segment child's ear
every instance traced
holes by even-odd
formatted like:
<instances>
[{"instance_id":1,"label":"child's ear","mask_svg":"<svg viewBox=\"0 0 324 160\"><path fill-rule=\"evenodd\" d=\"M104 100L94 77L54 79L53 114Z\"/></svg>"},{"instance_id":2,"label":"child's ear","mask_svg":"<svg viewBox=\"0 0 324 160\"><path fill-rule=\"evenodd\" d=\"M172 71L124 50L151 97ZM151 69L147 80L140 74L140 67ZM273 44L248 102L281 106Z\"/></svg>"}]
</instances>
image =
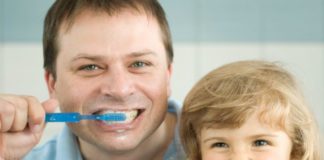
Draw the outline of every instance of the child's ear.
<instances>
[{"instance_id":1,"label":"child's ear","mask_svg":"<svg viewBox=\"0 0 324 160\"><path fill-rule=\"evenodd\" d=\"M297 156L292 153L294 152L291 152L290 159L291 160L300 160L300 158L296 157Z\"/></svg>"}]
</instances>

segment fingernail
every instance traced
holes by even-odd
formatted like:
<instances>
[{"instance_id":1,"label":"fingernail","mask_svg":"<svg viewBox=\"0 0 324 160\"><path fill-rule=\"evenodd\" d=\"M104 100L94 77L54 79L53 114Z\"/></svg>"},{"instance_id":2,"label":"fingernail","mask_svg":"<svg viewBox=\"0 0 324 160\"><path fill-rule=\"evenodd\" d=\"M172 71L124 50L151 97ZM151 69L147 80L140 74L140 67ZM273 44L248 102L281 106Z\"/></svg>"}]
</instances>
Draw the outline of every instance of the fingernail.
<instances>
[{"instance_id":1,"label":"fingernail","mask_svg":"<svg viewBox=\"0 0 324 160\"><path fill-rule=\"evenodd\" d=\"M31 131L35 133L42 131L41 130L41 125L32 125L31 127Z\"/></svg>"}]
</instances>

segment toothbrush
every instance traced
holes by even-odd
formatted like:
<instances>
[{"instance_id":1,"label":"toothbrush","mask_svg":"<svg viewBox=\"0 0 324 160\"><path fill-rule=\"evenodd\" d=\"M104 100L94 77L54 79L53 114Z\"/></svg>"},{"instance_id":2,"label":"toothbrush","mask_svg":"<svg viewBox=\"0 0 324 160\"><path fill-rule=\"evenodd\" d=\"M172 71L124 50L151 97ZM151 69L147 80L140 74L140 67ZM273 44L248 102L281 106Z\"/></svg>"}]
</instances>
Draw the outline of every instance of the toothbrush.
<instances>
[{"instance_id":1,"label":"toothbrush","mask_svg":"<svg viewBox=\"0 0 324 160\"><path fill-rule=\"evenodd\" d=\"M126 118L125 114L121 113L110 113L99 115L81 115L80 113L74 112L64 112L62 113L46 113L45 123L46 122L62 122L77 123L81 121L79 120L94 120L111 121L124 121Z\"/></svg>"}]
</instances>

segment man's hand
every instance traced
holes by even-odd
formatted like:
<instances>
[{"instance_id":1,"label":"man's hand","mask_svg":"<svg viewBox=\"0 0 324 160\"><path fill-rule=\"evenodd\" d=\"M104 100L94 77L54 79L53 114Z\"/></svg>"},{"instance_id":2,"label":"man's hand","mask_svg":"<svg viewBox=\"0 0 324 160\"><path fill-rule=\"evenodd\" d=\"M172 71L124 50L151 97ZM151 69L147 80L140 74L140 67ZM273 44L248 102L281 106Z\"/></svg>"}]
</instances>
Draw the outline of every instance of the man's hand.
<instances>
[{"instance_id":1,"label":"man's hand","mask_svg":"<svg viewBox=\"0 0 324 160\"><path fill-rule=\"evenodd\" d=\"M42 134L45 127L45 113L54 111L57 105L57 101L53 99L50 99L42 103L35 98L30 96L24 96L8 95L0 94L0 159L20 159L28 153L34 146L38 144Z\"/></svg>"}]
</instances>

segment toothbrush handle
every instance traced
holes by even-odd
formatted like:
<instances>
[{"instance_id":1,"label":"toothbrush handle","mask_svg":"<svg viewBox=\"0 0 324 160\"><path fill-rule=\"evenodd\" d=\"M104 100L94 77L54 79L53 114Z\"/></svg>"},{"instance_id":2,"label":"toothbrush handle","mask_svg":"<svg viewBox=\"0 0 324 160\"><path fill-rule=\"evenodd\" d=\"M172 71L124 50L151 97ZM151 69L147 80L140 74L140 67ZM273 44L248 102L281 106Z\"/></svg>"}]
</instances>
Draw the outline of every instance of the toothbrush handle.
<instances>
[{"instance_id":1,"label":"toothbrush handle","mask_svg":"<svg viewBox=\"0 0 324 160\"><path fill-rule=\"evenodd\" d=\"M80 117L79 116L80 120L101 120L102 119L102 115L79 115Z\"/></svg>"},{"instance_id":2,"label":"toothbrush handle","mask_svg":"<svg viewBox=\"0 0 324 160\"><path fill-rule=\"evenodd\" d=\"M46 113L45 123L46 122L65 122L76 123L80 121L80 114L76 112L65 112L67 113L63 112L65 113Z\"/></svg>"},{"instance_id":3,"label":"toothbrush handle","mask_svg":"<svg viewBox=\"0 0 324 160\"><path fill-rule=\"evenodd\" d=\"M61 113L46 113L45 123L46 122L63 122L76 123L81 121L79 120L94 120L111 121L123 121L127 118L126 117L124 114L120 113L113 113L101 115L81 115L80 113L74 112L65 112Z\"/></svg>"}]
</instances>

